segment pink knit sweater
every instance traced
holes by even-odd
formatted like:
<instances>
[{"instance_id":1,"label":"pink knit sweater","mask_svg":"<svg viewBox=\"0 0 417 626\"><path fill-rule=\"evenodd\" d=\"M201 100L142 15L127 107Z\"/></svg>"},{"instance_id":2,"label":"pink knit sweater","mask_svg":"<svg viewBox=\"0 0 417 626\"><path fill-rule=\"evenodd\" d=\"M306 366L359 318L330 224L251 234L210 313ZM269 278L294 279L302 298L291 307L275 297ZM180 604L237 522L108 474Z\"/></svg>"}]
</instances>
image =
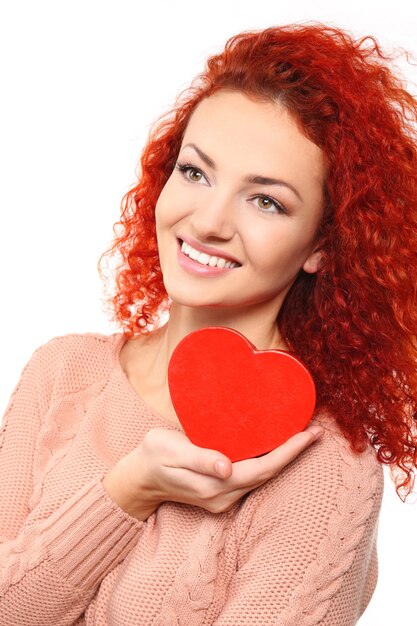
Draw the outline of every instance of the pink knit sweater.
<instances>
[{"instance_id":1,"label":"pink knit sweater","mask_svg":"<svg viewBox=\"0 0 417 626\"><path fill-rule=\"evenodd\" d=\"M103 490L102 478L117 460L138 445L151 427L178 428L153 412L134 391L120 365L119 352L124 342L123 334L104 335L88 333L54 338L36 351L25 368L8 405L0 434L0 625L5 626L83 626L176 626L269 626L346 626L355 624L371 599L377 580L377 528L383 489L383 472L371 447L363 455L355 455L329 416L315 417L326 429L325 434L278 475L242 499L228 513L212 514L199 507L166 501L143 523L122 511Z\"/></svg>"}]
</instances>

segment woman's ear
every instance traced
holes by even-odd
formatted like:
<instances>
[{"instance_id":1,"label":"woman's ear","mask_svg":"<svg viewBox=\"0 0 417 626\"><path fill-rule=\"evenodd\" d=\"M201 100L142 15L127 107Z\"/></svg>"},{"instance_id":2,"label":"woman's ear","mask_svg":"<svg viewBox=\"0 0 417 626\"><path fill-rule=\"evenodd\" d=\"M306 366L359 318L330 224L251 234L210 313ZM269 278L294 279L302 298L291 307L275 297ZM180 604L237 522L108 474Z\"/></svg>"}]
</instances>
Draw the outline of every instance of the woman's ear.
<instances>
[{"instance_id":1,"label":"woman's ear","mask_svg":"<svg viewBox=\"0 0 417 626\"><path fill-rule=\"evenodd\" d=\"M316 248L309 256L306 260L303 266L303 270L307 273L313 274L317 272L321 265L322 257L322 252L320 248Z\"/></svg>"}]
</instances>

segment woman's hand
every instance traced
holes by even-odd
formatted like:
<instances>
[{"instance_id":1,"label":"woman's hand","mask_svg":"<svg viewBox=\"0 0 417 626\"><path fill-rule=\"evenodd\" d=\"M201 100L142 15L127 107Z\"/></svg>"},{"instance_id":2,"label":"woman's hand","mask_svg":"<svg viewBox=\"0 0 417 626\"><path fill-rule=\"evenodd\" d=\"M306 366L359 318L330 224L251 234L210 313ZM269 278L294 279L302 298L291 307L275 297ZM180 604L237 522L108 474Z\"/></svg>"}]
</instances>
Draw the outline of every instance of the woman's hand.
<instances>
[{"instance_id":1,"label":"woman's hand","mask_svg":"<svg viewBox=\"0 0 417 626\"><path fill-rule=\"evenodd\" d=\"M165 501L173 501L201 507L212 513L220 513L230 510L237 501L250 491L263 484L278 473L319 437L313 433L320 428L313 425L304 431L295 435L282 445L263 456L233 463L223 454L214 450L202 448L192 444L185 434L162 428L151 429L146 435L141 445L120 460L104 478L103 486L113 500L128 513L140 520L145 520Z\"/></svg>"}]
</instances>

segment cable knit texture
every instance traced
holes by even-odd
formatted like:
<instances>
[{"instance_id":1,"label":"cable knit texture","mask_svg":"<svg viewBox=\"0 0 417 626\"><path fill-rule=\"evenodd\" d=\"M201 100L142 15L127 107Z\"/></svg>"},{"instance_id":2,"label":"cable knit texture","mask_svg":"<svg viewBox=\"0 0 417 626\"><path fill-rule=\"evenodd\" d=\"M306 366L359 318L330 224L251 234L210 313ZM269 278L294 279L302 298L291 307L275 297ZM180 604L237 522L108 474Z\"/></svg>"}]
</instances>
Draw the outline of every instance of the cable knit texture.
<instances>
[{"instance_id":1,"label":"cable knit texture","mask_svg":"<svg viewBox=\"0 0 417 626\"><path fill-rule=\"evenodd\" d=\"M135 392L120 365L119 354L125 340L121 332L110 335L88 333L58 336L36 350L26 366L7 406L0 433L0 624L18 626L257 626L350 626L356 623L370 601L377 582L377 529L383 490L383 471L370 444L365 454L354 454L331 416L315 414L313 421L323 424L326 433L269 482L249 493L227 513L212 514L199 507L166 501L144 522L137 521L117 506L104 490L101 479L116 462L137 446L151 428L181 429L153 411Z\"/></svg>"}]
</instances>

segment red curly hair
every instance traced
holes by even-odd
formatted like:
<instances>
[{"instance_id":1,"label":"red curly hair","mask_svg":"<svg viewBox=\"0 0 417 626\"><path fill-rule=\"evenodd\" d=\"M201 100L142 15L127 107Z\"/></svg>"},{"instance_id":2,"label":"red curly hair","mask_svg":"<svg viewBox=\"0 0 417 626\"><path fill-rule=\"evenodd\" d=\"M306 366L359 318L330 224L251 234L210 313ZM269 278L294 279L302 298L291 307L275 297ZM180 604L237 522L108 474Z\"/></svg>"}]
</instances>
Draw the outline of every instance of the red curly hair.
<instances>
[{"instance_id":1,"label":"red curly hair","mask_svg":"<svg viewBox=\"0 0 417 626\"><path fill-rule=\"evenodd\" d=\"M205 69L179 96L173 110L157 119L141 156L139 182L123 197L121 219L114 227L115 238L112 246L99 258L99 274L103 258L118 256L113 293L108 299L112 318L122 327L126 338L152 331L170 304L161 275L155 228L154 209L161 190L172 173L190 115L201 100L221 89L233 89L264 101L281 102L301 124L307 137L323 150L330 164L325 186L325 209L317 238L323 253L322 267L315 276L301 271L281 307L277 322L281 333L293 351L304 361L315 379L317 390L317 409L331 412L355 452L361 452L370 440L380 462L390 466L398 497L405 499L413 490L417 460L416 412L417 396L416 340L417 300L417 101L386 63L393 60L371 35L355 40L345 31L314 22L240 33L228 40L223 51L208 58Z\"/></svg>"}]
</instances>

